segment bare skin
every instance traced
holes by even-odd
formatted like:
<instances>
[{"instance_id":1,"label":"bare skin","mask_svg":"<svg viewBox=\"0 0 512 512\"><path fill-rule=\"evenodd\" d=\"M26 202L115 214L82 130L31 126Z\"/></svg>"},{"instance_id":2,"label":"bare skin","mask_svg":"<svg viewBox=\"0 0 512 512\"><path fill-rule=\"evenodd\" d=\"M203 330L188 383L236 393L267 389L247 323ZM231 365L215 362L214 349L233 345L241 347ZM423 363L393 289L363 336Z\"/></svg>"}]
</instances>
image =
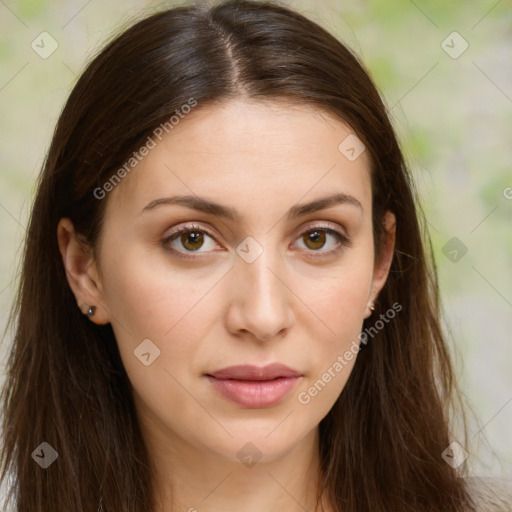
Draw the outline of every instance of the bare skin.
<instances>
[{"instance_id":1,"label":"bare skin","mask_svg":"<svg viewBox=\"0 0 512 512\"><path fill-rule=\"evenodd\" d=\"M79 243L69 219L61 219L58 228L59 244L69 283L79 305L96 305L97 311L90 319L98 324L112 323L122 360L131 382L137 413L156 474L155 491L159 507L154 512L191 511L297 512L323 510L316 506L316 485L319 477L318 426L339 396L355 363L355 356L314 396L307 392L352 344L387 278L394 248L395 219L391 211L386 213L387 245L379 262L374 261L369 153L365 151L352 162L337 147L353 131L341 120L311 107L299 107L285 102L259 103L239 99L195 111L181 121L107 197L106 220L95 252ZM249 364L261 366L278 361L301 372L294 389L274 406L247 408L222 397L205 375L230 365ZM237 211L239 218L234 220L175 204L162 204L143 210L152 200L177 195L199 196ZM345 201L295 217L287 217L291 208L334 194L344 194ZM159 350L159 356L147 366L133 353L145 338ZM188 232L169 239L176 229L188 228ZM240 255L261 253L250 263ZM351 240L345 245L330 229ZM298 400L300 394L311 397L308 403ZM331 509L324 498L324 511Z\"/></svg>"}]
</instances>

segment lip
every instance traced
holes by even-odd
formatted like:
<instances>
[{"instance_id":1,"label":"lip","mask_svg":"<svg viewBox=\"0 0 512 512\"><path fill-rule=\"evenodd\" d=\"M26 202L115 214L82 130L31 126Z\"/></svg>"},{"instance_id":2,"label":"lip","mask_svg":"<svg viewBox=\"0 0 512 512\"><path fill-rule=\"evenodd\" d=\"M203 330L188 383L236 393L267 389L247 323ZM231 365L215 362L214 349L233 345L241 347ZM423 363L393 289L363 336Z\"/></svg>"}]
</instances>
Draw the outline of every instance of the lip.
<instances>
[{"instance_id":1,"label":"lip","mask_svg":"<svg viewBox=\"0 0 512 512\"><path fill-rule=\"evenodd\" d=\"M216 391L220 393L223 397L239 405L249 408L263 408L278 404L295 387L302 375L300 372L279 363L274 363L261 367L250 365L240 365L228 367L205 375Z\"/></svg>"}]
</instances>

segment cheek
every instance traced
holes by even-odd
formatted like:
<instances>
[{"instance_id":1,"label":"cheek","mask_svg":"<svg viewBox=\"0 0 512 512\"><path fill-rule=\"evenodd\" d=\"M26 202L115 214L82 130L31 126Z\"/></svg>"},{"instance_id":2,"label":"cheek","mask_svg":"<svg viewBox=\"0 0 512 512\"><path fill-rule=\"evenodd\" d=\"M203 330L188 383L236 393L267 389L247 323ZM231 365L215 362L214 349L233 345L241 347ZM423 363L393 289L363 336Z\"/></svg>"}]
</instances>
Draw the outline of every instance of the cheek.
<instances>
[{"instance_id":1,"label":"cheek","mask_svg":"<svg viewBox=\"0 0 512 512\"><path fill-rule=\"evenodd\" d=\"M296 280L303 284L297 293L314 314L309 313L307 321L302 322L308 330L309 347L307 348L311 371L304 383L297 392L297 402L312 411L317 419L327 414L343 389L355 364L359 348L359 339L370 292L373 270L371 250L364 253L353 254L328 277L318 279Z\"/></svg>"},{"instance_id":2,"label":"cheek","mask_svg":"<svg viewBox=\"0 0 512 512\"><path fill-rule=\"evenodd\" d=\"M328 272L323 271L315 275L301 276L294 277L294 291L304 304L308 306L314 314L310 323L310 328L317 326L317 336L321 331L331 335L338 343L342 343L344 339L357 333L362 324L371 289L373 266L371 258L366 254L354 254L347 255L346 260Z\"/></svg>"},{"instance_id":3,"label":"cheek","mask_svg":"<svg viewBox=\"0 0 512 512\"><path fill-rule=\"evenodd\" d=\"M197 384L197 377L200 372L202 340L206 338L213 322L218 316L216 309L218 301L213 300L215 294L210 293L220 276L208 275L191 277L189 273L170 271L154 265L140 265L144 260L139 255L132 257L129 251L124 254L122 264L112 265L105 282L105 298L111 315L113 328L123 365L134 390L134 395L140 411L149 418L156 418L157 423L172 426L173 430L185 436L190 425L205 422L205 413L189 393ZM176 416L175 411L180 411L180 415Z\"/></svg>"},{"instance_id":4,"label":"cheek","mask_svg":"<svg viewBox=\"0 0 512 512\"><path fill-rule=\"evenodd\" d=\"M205 296L207 292L215 283L215 276L210 274L186 271L177 271L169 265L153 265L145 256L134 251L125 253L121 262L109 266L110 270L106 272L104 297L114 324L118 324L118 328L134 339L153 337L160 339L164 338L181 323Z\"/></svg>"},{"instance_id":5,"label":"cheek","mask_svg":"<svg viewBox=\"0 0 512 512\"><path fill-rule=\"evenodd\" d=\"M220 276L213 273L208 274L183 271L170 270L170 265L153 265L135 251L126 250L121 261L117 263L105 261L104 295L123 365L134 388L150 402L161 399L165 403L175 399L181 401L182 390L173 376L185 386L199 370L194 365L200 365L201 340L207 339L207 333L218 314L219 300L215 301L215 284ZM190 402L184 398L179 407L187 408Z\"/></svg>"},{"instance_id":6,"label":"cheek","mask_svg":"<svg viewBox=\"0 0 512 512\"><path fill-rule=\"evenodd\" d=\"M309 335L310 345L307 349L310 371L303 383L297 391L296 395L299 411L306 416L310 415L311 422L318 422L325 417L340 395L354 367L359 350L359 336L361 332L363 321L363 314L367 299L367 293L356 289L346 282L347 288L343 286L334 286L315 303L315 312L318 318L312 321Z\"/></svg>"}]
</instances>

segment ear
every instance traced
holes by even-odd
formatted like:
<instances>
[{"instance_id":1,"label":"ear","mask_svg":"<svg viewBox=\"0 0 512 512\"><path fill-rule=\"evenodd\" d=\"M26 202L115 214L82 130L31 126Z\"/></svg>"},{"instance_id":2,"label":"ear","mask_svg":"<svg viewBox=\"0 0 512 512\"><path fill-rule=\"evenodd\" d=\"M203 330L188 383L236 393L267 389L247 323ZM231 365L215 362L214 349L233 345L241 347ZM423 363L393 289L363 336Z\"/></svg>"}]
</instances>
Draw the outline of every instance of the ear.
<instances>
[{"instance_id":1,"label":"ear","mask_svg":"<svg viewBox=\"0 0 512 512\"><path fill-rule=\"evenodd\" d=\"M388 276L394 253L396 230L396 217L389 209L384 216L383 222L385 230L385 240L383 249L382 249L379 261L375 264L369 301L369 305L373 304L384 285ZM372 313L372 311L368 305L363 318L368 318Z\"/></svg>"},{"instance_id":2,"label":"ear","mask_svg":"<svg viewBox=\"0 0 512 512\"><path fill-rule=\"evenodd\" d=\"M92 306L96 307L95 315L88 317L91 321L99 325L110 323L110 317L104 304L101 281L91 249L75 232L73 224L69 218L61 218L58 224L57 231L58 244L69 285L74 294L79 308L84 314Z\"/></svg>"}]
</instances>

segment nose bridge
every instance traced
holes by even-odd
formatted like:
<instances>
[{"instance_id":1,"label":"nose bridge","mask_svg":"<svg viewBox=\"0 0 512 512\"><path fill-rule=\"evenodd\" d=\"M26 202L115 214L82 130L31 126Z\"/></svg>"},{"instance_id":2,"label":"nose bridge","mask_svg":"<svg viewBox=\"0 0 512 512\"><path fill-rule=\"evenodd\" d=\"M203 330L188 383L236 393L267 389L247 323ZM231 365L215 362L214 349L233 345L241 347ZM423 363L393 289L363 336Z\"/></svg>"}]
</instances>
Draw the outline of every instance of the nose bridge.
<instances>
[{"instance_id":1,"label":"nose bridge","mask_svg":"<svg viewBox=\"0 0 512 512\"><path fill-rule=\"evenodd\" d=\"M291 306L291 293L284 283L284 269L278 249L268 236L265 241L256 242L252 239L246 247L242 244L238 251L240 256L235 263L236 270L234 274L237 291L238 316L240 323L237 328L252 332L256 336L261 339L268 339L277 335L284 329L289 327L293 318ZM259 255L254 259L244 257L243 248L248 249L247 255L251 251L258 251Z\"/></svg>"}]
</instances>

